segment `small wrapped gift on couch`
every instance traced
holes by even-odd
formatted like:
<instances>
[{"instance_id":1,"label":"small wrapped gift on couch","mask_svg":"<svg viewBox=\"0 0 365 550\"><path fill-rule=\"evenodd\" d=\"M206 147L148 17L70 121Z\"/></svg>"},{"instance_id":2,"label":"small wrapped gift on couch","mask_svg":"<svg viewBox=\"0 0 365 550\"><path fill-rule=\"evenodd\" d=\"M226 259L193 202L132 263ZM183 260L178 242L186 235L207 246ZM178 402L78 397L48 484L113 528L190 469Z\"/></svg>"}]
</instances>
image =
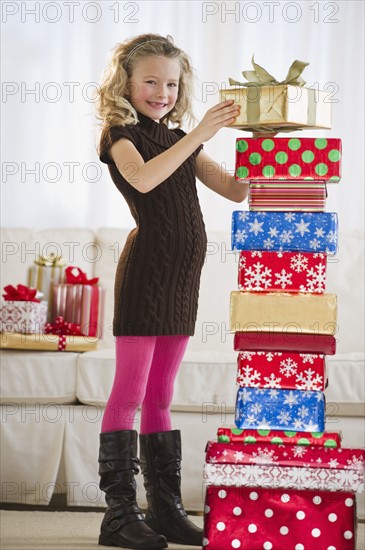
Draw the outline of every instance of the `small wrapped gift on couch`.
<instances>
[{"instance_id":1,"label":"small wrapped gift on couch","mask_svg":"<svg viewBox=\"0 0 365 550\"><path fill-rule=\"evenodd\" d=\"M303 432L276 430L267 429L267 430L242 429L225 427L220 427L217 431L218 443L263 443L277 445L318 446L333 448L341 447L342 436L342 432Z\"/></svg>"},{"instance_id":2,"label":"small wrapped gift on couch","mask_svg":"<svg viewBox=\"0 0 365 550\"><path fill-rule=\"evenodd\" d=\"M206 490L205 505L203 549L208 550L287 550L354 550L356 535L356 504L355 495L351 492L336 493L316 490L273 489L241 487L213 486L209 485Z\"/></svg>"},{"instance_id":3,"label":"small wrapped gift on couch","mask_svg":"<svg viewBox=\"0 0 365 550\"><path fill-rule=\"evenodd\" d=\"M330 254L336 254L338 237L338 218L336 213L326 212L268 212L232 211L232 250L256 250L318 252Z\"/></svg>"},{"instance_id":4,"label":"small wrapped gift on couch","mask_svg":"<svg viewBox=\"0 0 365 550\"><path fill-rule=\"evenodd\" d=\"M338 329L337 322L337 296L331 293L317 294L260 293L232 291L230 302L230 330L234 332L244 331L270 331L284 333L309 334L313 333L335 335Z\"/></svg>"},{"instance_id":5,"label":"small wrapped gift on couch","mask_svg":"<svg viewBox=\"0 0 365 550\"><path fill-rule=\"evenodd\" d=\"M299 390L271 389L245 387L238 389L236 403L235 423L238 429L246 428L267 429L314 432L323 432L325 428L325 397L323 392Z\"/></svg>"},{"instance_id":6,"label":"small wrapped gift on couch","mask_svg":"<svg viewBox=\"0 0 365 550\"><path fill-rule=\"evenodd\" d=\"M313 180L313 186L322 185L324 181L331 183L339 183L341 176L341 161L342 147L341 140L336 138L283 138L238 138L236 142L236 179L253 182L264 180L269 187L271 182L280 183L289 188L293 180L304 187Z\"/></svg>"},{"instance_id":7,"label":"small wrapped gift on couch","mask_svg":"<svg viewBox=\"0 0 365 550\"><path fill-rule=\"evenodd\" d=\"M56 319L60 315L66 322L75 323L80 326L82 335L102 338L102 329L104 321L105 299L105 289L98 285L97 286L98 278L88 279L85 273L77 267L69 266L65 271L66 283L54 286L53 309L52 319Z\"/></svg>"},{"instance_id":8,"label":"small wrapped gift on couch","mask_svg":"<svg viewBox=\"0 0 365 550\"><path fill-rule=\"evenodd\" d=\"M336 339L333 335L316 333L306 334L298 332L292 333L287 331L283 332L276 332L267 330L258 330L250 332L236 331L234 337L234 350L239 351L285 351L309 353L315 353L329 355L334 355L336 352Z\"/></svg>"},{"instance_id":9,"label":"small wrapped gift on couch","mask_svg":"<svg viewBox=\"0 0 365 550\"><path fill-rule=\"evenodd\" d=\"M327 372L325 359L325 355L288 352L240 351L238 355L237 383L241 387L254 387L284 389L292 389L316 391L323 391L327 386Z\"/></svg>"},{"instance_id":10,"label":"small wrapped gift on couch","mask_svg":"<svg viewBox=\"0 0 365 550\"><path fill-rule=\"evenodd\" d=\"M32 289L24 285L18 284L16 288L11 285L7 285L4 289L3 300L0 306L0 332L6 332L26 334L39 333L43 332L45 324L47 320L47 301L42 301L36 297L37 293L37 289Z\"/></svg>"},{"instance_id":11,"label":"small wrapped gift on couch","mask_svg":"<svg viewBox=\"0 0 365 550\"><path fill-rule=\"evenodd\" d=\"M308 63L297 60L293 62L285 79L279 82L252 59L253 71L242 71L243 76L247 79L246 83L238 82L230 78L229 83L235 87L231 89L224 89L220 90L221 101L232 99L242 107L235 121L229 127L252 131L276 132L283 131L293 131L298 129L321 128L331 129L331 103L325 100L329 92L304 87L305 82L300 76Z\"/></svg>"},{"instance_id":12,"label":"small wrapped gift on couch","mask_svg":"<svg viewBox=\"0 0 365 550\"><path fill-rule=\"evenodd\" d=\"M43 295L44 299L48 302L47 321L51 321L52 317L52 311L53 289L54 285L62 283L64 278L65 261L63 257L52 254L47 255L41 255L38 259L34 261L34 265L29 268L28 275L28 285L37 288Z\"/></svg>"},{"instance_id":13,"label":"small wrapped gift on couch","mask_svg":"<svg viewBox=\"0 0 365 550\"><path fill-rule=\"evenodd\" d=\"M324 292L325 288L327 268L327 255L323 253L297 252L248 251L242 250L239 257L238 280L238 289L244 291L267 292L279 291L277 292L294 292L315 293L320 294Z\"/></svg>"}]
</instances>

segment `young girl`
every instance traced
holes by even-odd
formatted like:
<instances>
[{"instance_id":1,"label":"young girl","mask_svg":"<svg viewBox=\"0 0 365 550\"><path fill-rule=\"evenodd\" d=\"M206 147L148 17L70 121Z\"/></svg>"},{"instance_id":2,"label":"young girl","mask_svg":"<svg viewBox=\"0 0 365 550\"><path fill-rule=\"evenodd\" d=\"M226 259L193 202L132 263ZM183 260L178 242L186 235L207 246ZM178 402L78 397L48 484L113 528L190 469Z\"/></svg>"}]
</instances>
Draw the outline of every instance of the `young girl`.
<instances>
[{"instance_id":1,"label":"young girl","mask_svg":"<svg viewBox=\"0 0 365 550\"><path fill-rule=\"evenodd\" d=\"M102 162L107 163L113 181L126 200L136 223L125 244L116 270L113 333L116 338L116 368L114 382L103 418L99 458L100 487L105 492L108 507L102 523L99 544L129 548L154 550L167 547L167 541L188 545L202 546L203 532L189 520L182 504L180 488L181 441L179 430L171 430L170 406L175 378L189 340L195 329L200 276L206 253L206 233L196 189L196 176L212 190L233 201L241 203L247 196L247 185L240 185L205 153L202 144L210 139L223 127L233 122L240 109L230 101L222 102L208 110L201 122L188 135L180 129L183 118L192 118L191 100L193 73L188 55L174 45L171 38L147 33L117 45L109 65L104 73L97 97L98 118L103 121L98 154ZM148 508L144 518L136 502L136 483L134 477L140 462L147 495ZM136 410L141 405L140 444L140 461L137 457L137 433L134 429Z\"/></svg>"}]
</instances>

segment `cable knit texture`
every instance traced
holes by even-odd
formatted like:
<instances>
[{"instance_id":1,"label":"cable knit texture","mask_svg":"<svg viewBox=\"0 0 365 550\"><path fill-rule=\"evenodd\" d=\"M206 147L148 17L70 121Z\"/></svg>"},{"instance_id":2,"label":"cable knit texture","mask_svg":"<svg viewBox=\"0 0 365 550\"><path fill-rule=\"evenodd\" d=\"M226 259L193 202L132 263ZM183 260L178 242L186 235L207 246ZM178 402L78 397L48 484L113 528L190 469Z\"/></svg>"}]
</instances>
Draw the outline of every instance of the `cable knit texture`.
<instances>
[{"instance_id":1,"label":"cable knit texture","mask_svg":"<svg viewBox=\"0 0 365 550\"><path fill-rule=\"evenodd\" d=\"M171 130L164 124L158 123L139 113L139 124L114 127L101 135L100 160L107 164L113 181L126 200L137 225L128 236L116 270L113 332L114 336L133 335L194 335L197 311L200 277L205 258L207 241L202 214L197 194L195 173L196 157L202 145L168 178L150 192L142 194L125 180L108 154L110 146L121 138L127 138L133 143L146 162L175 144L186 134L180 129Z\"/></svg>"}]
</instances>

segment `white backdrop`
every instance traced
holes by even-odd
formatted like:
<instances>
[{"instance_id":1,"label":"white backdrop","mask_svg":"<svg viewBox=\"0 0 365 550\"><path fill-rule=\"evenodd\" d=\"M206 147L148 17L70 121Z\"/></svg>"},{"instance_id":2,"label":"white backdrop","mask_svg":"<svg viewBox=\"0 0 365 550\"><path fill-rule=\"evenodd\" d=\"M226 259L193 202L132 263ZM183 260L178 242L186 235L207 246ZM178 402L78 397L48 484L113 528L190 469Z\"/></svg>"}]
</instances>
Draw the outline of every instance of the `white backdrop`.
<instances>
[{"instance_id":1,"label":"white backdrop","mask_svg":"<svg viewBox=\"0 0 365 550\"><path fill-rule=\"evenodd\" d=\"M232 2L170 1L92 2L80 0L51 2L3 1L1 6L2 36L1 71L3 86L2 109L2 226L65 227L87 226L96 229L102 226L134 227L134 223L123 198L114 187L106 165L100 163L96 153L98 130L92 99L92 94L113 47L124 38L147 32L173 35L176 43L191 56L197 75L195 111L199 119L218 99L218 88L228 84L228 76L240 80L242 70L251 68L251 56L281 81L294 58L310 62L303 75L308 85L333 90L333 130L315 132L316 136L341 137L343 141L343 176L340 184L330 186L326 210L339 212L340 228L363 228L364 189L363 126L364 118L363 27L364 1L252 1ZM198 182L198 188L207 229L230 231L231 211L241 207L214 194ZM244 132L224 128L205 146L208 153L231 171L234 167L235 138ZM313 135L313 131L295 135Z\"/></svg>"}]
</instances>

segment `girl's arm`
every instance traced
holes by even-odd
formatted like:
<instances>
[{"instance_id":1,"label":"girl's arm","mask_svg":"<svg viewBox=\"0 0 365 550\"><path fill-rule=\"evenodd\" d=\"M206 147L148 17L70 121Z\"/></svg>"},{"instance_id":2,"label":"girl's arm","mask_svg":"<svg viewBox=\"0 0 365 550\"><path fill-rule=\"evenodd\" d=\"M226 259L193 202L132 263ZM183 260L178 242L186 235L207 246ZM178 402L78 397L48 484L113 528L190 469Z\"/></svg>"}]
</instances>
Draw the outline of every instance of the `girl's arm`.
<instances>
[{"instance_id":1,"label":"girl's arm","mask_svg":"<svg viewBox=\"0 0 365 550\"><path fill-rule=\"evenodd\" d=\"M204 142L209 140L221 128L233 122L239 111L239 106L233 104L233 99L220 103L209 110L196 128L167 150L145 163L142 157L133 144L126 138L119 139L110 149L110 154L122 176L134 187L143 194L149 192L165 180Z\"/></svg>"},{"instance_id":2,"label":"girl's arm","mask_svg":"<svg viewBox=\"0 0 365 550\"><path fill-rule=\"evenodd\" d=\"M199 180L212 190L222 196L235 202L242 202L248 196L248 184L236 182L234 175L230 174L205 153L202 149L197 156L196 161L196 174Z\"/></svg>"}]
</instances>

